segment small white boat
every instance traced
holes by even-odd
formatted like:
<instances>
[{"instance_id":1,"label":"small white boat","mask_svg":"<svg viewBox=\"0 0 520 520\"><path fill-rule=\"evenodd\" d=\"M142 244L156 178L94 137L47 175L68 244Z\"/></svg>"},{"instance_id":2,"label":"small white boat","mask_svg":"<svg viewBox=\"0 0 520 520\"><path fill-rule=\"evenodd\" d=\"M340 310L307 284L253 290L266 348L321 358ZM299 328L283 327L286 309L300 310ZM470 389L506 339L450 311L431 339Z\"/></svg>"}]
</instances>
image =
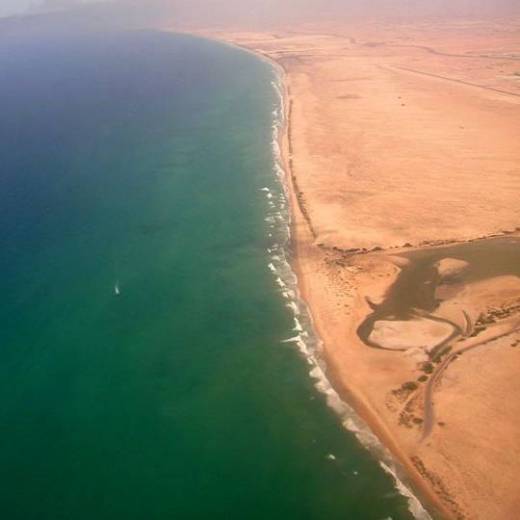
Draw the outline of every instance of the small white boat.
<instances>
[{"instance_id":1,"label":"small white boat","mask_svg":"<svg viewBox=\"0 0 520 520\"><path fill-rule=\"evenodd\" d=\"M114 287L114 293L116 296L120 295L120 292L119 283L117 282Z\"/></svg>"}]
</instances>

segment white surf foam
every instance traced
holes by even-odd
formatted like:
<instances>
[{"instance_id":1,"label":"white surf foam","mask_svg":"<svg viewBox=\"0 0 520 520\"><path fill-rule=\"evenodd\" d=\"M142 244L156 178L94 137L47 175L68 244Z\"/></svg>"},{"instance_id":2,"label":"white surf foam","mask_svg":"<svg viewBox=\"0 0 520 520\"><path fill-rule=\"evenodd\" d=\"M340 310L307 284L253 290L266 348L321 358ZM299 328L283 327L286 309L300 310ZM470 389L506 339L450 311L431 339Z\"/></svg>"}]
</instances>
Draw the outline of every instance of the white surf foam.
<instances>
[{"instance_id":1,"label":"white surf foam","mask_svg":"<svg viewBox=\"0 0 520 520\"><path fill-rule=\"evenodd\" d=\"M432 518L428 512L424 508L419 500L405 484L399 478L395 469L384 463L383 461L379 461L380 466L382 467L384 471L391 475L395 483L395 485L400 494L406 497L408 501L408 506L413 516L419 520L432 520Z\"/></svg>"},{"instance_id":2,"label":"white surf foam","mask_svg":"<svg viewBox=\"0 0 520 520\"><path fill-rule=\"evenodd\" d=\"M409 509L418 520L431 520L431 518L411 491L400 478L401 470L388 451L363 421L359 418L350 405L343 401L328 380L326 367L321 356L321 340L315 334L311 316L306 304L300 297L297 278L289 263L291 228L291 216L288 202L289 196L280 146L280 134L285 122L284 90L281 76L271 83L277 94L277 107L273 110L272 147L274 157L273 172L275 178L278 182L275 188L267 188L262 190L279 200L279 211L266 217L265 221L269 224L276 236L277 242L269 246L269 252L277 252L271 258L270 269L276 275L278 285L285 284L281 295L288 300L287 306L292 310L295 325L294 331L299 333L281 342L295 345L310 365L309 373L319 391L325 395L327 404L338 414L344 427L355 435L359 442L377 456L383 469L392 475L397 491L408 499ZM269 233L271 239L273 234Z\"/></svg>"},{"instance_id":3,"label":"white surf foam","mask_svg":"<svg viewBox=\"0 0 520 520\"><path fill-rule=\"evenodd\" d=\"M293 330L300 332L304 331L303 330L303 328L300 322L297 317L294 317L294 324Z\"/></svg>"},{"instance_id":4,"label":"white surf foam","mask_svg":"<svg viewBox=\"0 0 520 520\"><path fill-rule=\"evenodd\" d=\"M280 288L284 289L286 286L285 282L279 277L276 278L276 282L280 287Z\"/></svg>"},{"instance_id":5,"label":"white surf foam","mask_svg":"<svg viewBox=\"0 0 520 520\"><path fill-rule=\"evenodd\" d=\"M336 456L330 453L327 455L327 459L333 461L337 460L336 459Z\"/></svg>"},{"instance_id":6,"label":"white surf foam","mask_svg":"<svg viewBox=\"0 0 520 520\"><path fill-rule=\"evenodd\" d=\"M298 316L300 313L299 308L296 302L294 301L292 301L286 304L286 306L292 310L294 315L294 316ZM284 285L285 287L285 284Z\"/></svg>"},{"instance_id":7,"label":"white surf foam","mask_svg":"<svg viewBox=\"0 0 520 520\"><path fill-rule=\"evenodd\" d=\"M296 342L300 341L300 337L301 336L297 335L281 341L283 342L281 343L292 343L292 342L296 343Z\"/></svg>"}]
</instances>

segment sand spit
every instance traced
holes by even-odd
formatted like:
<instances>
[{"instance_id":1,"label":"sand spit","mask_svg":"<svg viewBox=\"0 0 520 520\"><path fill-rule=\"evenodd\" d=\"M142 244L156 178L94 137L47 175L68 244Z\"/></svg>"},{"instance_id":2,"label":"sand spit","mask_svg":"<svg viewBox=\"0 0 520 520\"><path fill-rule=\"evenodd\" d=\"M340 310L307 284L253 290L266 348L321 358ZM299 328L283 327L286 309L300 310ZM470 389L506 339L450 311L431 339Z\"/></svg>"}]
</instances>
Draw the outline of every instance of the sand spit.
<instances>
[{"instance_id":1,"label":"sand spit","mask_svg":"<svg viewBox=\"0 0 520 520\"><path fill-rule=\"evenodd\" d=\"M466 261L458 259L448 258L444 258L437 262L435 266L437 270L440 277L445 280L451 278L455 277L460 274L467 269L469 265Z\"/></svg>"},{"instance_id":2,"label":"sand spit","mask_svg":"<svg viewBox=\"0 0 520 520\"><path fill-rule=\"evenodd\" d=\"M514 21L476 23L420 24L398 27L377 23L353 27L335 24L309 25L271 32L205 31L206 35L239 45L275 61L284 70L288 123L283 145L293 217L294 263L301 292L311 311L314 325L322 340L329 380L405 467L426 504L446 518L510 520L520 508L517 480L520 473L520 320L520 207L517 202L520 191L520 59L520 35Z\"/></svg>"}]
</instances>

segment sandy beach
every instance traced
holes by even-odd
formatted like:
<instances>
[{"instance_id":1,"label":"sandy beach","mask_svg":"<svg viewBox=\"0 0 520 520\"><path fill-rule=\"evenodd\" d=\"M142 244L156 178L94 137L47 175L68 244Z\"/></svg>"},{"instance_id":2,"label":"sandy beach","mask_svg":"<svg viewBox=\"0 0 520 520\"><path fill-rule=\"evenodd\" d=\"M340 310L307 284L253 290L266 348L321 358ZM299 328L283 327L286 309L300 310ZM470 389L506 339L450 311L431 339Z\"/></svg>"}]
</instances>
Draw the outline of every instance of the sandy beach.
<instances>
[{"instance_id":1,"label":"sandy beach","mask_svg":"<svg viewBox=\"0 0 520 520\"><path fill-rule=\"evenodd\" d=\"M198 32L248 49L276 62L284 71L288 121L283 145L293 210L294 266L322 342L330 379L406 469L424 503L445 518L510 520L520 508L517 477L520 472L520 335L520 146L520 23L501 21L406 24L401 26L374 23L358 25L318 24L255 33L229 30Z\"/></svg>"}]
</instances>

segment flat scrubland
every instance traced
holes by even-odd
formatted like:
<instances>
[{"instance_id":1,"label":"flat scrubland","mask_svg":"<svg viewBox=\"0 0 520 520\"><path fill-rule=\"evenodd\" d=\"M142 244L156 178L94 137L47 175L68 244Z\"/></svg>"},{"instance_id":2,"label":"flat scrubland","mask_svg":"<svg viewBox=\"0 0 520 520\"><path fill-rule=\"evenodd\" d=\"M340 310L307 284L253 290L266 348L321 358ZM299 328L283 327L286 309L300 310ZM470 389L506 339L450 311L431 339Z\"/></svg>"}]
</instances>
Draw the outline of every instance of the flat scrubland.
<instances>
[{"instance_id":1,"label":"flat scrubland","mask_svg":"<svg viewBox=\"0 0 520 520\"><path fill-rule=\"evenodd\" d=\"M331 379L406 468L426 502L437 507L446 518L510 520L520 512L520 281L520 263L515 261L520 227L520 20L496 21L401 24L369 23L322 23L258 32L204 30L203 34L253 50L278 63L285 72L288 122L284 148L294 216L295 267L321 337Z\"/></svg>"}]
</instances>

